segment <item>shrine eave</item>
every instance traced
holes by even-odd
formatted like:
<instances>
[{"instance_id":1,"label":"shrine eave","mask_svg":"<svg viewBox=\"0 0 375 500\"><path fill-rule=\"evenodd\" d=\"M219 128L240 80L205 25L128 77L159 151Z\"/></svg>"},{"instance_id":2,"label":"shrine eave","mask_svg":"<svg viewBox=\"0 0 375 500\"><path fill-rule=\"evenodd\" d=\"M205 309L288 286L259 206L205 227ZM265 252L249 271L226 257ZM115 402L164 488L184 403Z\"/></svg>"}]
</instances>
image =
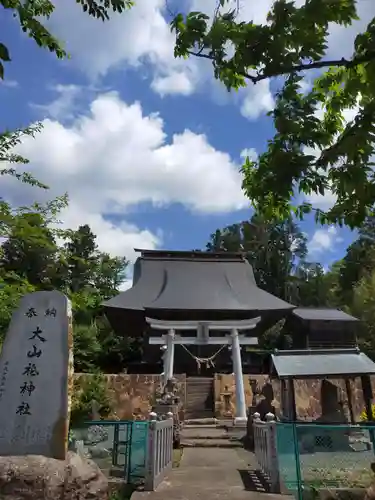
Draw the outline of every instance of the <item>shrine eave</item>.
<instances>
[{"instance_id":1,"label":"shrine eave","mask_svg":"<svg viewBox=\"0 0 375 500\"><path fill-rule=\"evenodd\" d=\"M338 309L330 308L298 307L293 311L293 315L304 321L323 321L346 322L359 322L358 318L356 318Z\"/></svg>"},{"instance_id":2,"label":"shrine eave","mask_svg":"<svg viewBox=\"0 0 375 500\"><path fill-rule=\"evenodd\" d=\"M275 311L286 313L296 307L257 287L251 265L239 254L199 252L177 252L143 251L134 266L133 287L102 304L111 323L126 322L129 315L133 318L144 318L146 311L148 316L153 317L158 312L177 311L182 312L201 311L203 316L205 312L217 312L229 319L239 313L243 316L263 315Z\"/></svg>"},{"instance_id":3,"label":"shrine eave","mask_svg":"<svg viewBox=\"0 0 375 500\"><path fill-rule=\"evenodd\" d=\"M332 378L336 377L341 378L375 374L375 363L358 349L354 349L340 349L292 350L284 350L276 352L272 355L272 360L273 370L279 379L288 378L298 379L313 378Z\"/></svg>"},{"instance_id":4,"label":"shrine eave","mask_svg":"<svg viewBox=\"0 0 375 500\"><path fill-rule=\"evenodd\" d=\"M204 310L252 311L293 310L294 306L257 287L252 268L248 262L244 260L192 260L176 258L158 260L154 258L140 257L135 264L135 275L133 287L102 304L106 308L112 308L145 311L146 310Z\"/></svg>"}]
</instances>

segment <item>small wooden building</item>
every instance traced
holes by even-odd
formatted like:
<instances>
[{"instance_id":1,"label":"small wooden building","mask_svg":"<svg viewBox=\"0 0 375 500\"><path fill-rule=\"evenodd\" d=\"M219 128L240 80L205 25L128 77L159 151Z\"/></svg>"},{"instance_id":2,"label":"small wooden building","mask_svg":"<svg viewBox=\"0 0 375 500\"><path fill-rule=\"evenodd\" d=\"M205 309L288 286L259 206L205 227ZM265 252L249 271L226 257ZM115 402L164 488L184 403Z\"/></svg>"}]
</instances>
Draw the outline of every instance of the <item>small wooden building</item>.
<instances>
[{"instance_id":1,"label":"small wooden building","mask_svg":"<svg viewBox=\"0 0 375 500\"><path fill-rule=\"evenodd\" d=\"M326 308L305 308L299 307L294 310L292 315L288 318L288 325L290 328L294 349L330 349L353 348L357 346L356 327L359 321L358 319L338 309Z\"/></svg>"}]
</instances>

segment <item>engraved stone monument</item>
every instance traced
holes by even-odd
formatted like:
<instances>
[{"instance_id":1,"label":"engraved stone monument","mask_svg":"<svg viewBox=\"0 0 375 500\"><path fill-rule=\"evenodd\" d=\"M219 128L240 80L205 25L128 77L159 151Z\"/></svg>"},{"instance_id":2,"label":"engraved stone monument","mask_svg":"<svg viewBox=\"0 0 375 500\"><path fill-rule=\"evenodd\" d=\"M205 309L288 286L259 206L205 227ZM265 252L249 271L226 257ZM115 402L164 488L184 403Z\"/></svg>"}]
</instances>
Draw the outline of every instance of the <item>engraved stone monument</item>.
<instances>
[{"instance_id":1,"label":"engraved stone monument","mask_svg":"<svg viewBox=\"0 0 375 500\"><path fill-rule=\"evenodd\" d=\"M65 459L68 443L70 400L73 381L73 346L71 305L67 297L58 291L41 291L26 295L21 301L18 309L14 312L0 356L0 455L41 455L58 459Z\"/></svg>"}]
</instances>

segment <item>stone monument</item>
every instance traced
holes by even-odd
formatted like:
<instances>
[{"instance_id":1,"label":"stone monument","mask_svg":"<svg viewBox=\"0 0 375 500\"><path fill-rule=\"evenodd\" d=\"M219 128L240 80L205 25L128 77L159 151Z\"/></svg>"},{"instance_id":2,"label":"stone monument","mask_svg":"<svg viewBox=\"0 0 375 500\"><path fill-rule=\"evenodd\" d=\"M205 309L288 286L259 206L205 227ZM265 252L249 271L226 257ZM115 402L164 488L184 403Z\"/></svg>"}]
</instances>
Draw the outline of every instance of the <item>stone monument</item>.
<instances>
[{"instance_id":1,"label":"stone monument","mask_svg":"<svg viewBox=\"0 0 375 500\"><path fill-rule=\"evenodd\" d=\"M40 455L57 459L65 459L68 445L70 398L73 387L73 345L71 305L67 297L58 291L41 291L26 295L13 315L0 356L0 456L31 455Z\"/></svg>"}]
</instances>

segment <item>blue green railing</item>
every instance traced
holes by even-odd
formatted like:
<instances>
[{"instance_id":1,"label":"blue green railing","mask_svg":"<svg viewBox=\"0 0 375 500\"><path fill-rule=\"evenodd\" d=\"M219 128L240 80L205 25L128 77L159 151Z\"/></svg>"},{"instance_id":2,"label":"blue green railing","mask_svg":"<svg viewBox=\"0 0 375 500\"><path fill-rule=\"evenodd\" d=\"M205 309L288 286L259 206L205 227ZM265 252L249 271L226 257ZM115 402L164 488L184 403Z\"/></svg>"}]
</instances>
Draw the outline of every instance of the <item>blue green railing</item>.
<instances>
[{"instance_id":1,"label":"blue green railing","mask_svg":"<svg viewBox=\"0 0 375 500\"><path fill-rule=\"evenodd\" d=\"M115 476L124 478L130 485L144 479L145 475L145 467L147 446L148 426L148 421L99 421L85 422L80 428L71 428L71 446L80 447L79 451L89 458L96 462L99 467L109 476Z\"/></svg>"},{"instance_id":2,"label":"blue green railing","mask_svg":"<svg viewBox=\"0 0 375 500\"><path fill-rule=\"evenodd\" d=\"M363 425L328 425L309 423L284 423L278 422L276 426L277 438L277 454L280 480L284 487L296 496L298 500L302 500L304 491L331 488L338 489L367 488L373 480L374 475L370 466L374 459L374 444L375 427Z\"/></svg>"}]
</instances>

